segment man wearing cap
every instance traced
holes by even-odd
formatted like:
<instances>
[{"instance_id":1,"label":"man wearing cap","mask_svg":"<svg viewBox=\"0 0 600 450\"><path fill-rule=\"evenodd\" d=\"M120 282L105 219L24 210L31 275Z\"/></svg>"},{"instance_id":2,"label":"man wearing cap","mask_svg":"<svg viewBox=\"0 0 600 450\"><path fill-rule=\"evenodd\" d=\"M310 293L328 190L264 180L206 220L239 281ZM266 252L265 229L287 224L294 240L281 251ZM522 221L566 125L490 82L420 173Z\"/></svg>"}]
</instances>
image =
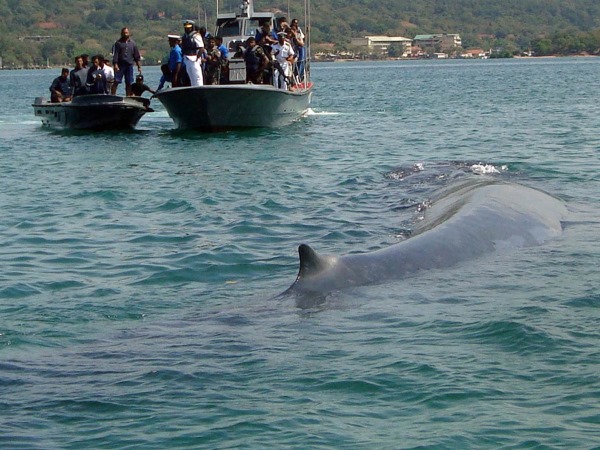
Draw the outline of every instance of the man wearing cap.
<instances>
[{"instance_id":1,"label":"man wearing cap","mask_svg":"<svg viewBox=\"0 0 600 450\"><path fill-rule=\"evenodd\" d=\"M179 46L180 36L171 34L167 36L169 40L169 45L171 48L169 55L169 61L168 63L171 76L171 81L172 87L176 87L181 85L180 80L180 73L183 63L183 56L181 47Z\"/></svg>"},{"instance_id":2,"label":"man wearing cap","mask_svg":"<svg viewBox=\"0 0 600 450\"><path fill-rule=\"evenodd\" d=\"M181 37L182 43L181 47L183 55L186 71L190 79L191 86L199 86L203 85L203 76L201 62L201 57L204 47L203 40L200 34L194 30L194 23L191 19L184 21L184 33Z\"/></svg>"},{"instance_id":3,"label":"man wearing cap","mask_svg":"<svg viewBox=\"0 0 600 450\"><path fill-rule=\"evenodd\" d=\"M141 74L141 66L140 62L141 58L139 51L135 42L130 37L129 29L125 26L121 31L121 35L120 39L116 41L112 48L113 58L113 64L115 75L114 83L111 89L112 95L116 94L118 85L125 77L126 93L127 97L132 95L131 86L134 81L133 74L133 65L136 64L138 69L138 73Z\"/></svg>"},{"instance_id":4,"label":"man wearing cap","mask_svg":"<svg viewBox=\"0 0 600 450\"><path fill-rule=\"evenodd\" d=\"M290 42L286 40L286 31L281 31L277 34L278 38L278 43L272 46L272 53L275 58L275 74L274 81L276 87L287 90L289 87L289 82L292 76L292 66L294 59L294 50Z\"/></svg>"}]
</instances>

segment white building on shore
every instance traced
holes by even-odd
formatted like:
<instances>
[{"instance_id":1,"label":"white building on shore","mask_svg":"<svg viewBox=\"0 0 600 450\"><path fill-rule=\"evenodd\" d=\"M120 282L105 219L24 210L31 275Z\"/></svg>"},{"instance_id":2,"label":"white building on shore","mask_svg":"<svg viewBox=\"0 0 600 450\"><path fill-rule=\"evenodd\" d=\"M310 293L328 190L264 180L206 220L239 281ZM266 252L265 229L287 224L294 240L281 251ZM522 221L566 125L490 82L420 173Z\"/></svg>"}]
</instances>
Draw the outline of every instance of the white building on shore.
<instances>
[{"instance_id":1,"label":"white building on shore","mask_svg":"<svg viewBox=\"0 0 600 450\"><path fill-rule=\"evenodd\" d=\"M387 55L390 47L395 46L399 47L398 56L405 57L410 55L411 51L412 39L401 37L375 36L365 36L361 38L352 38L351 45L357 47L366 47L369 53L379 53Z\"/></svg>"}]
</instances>

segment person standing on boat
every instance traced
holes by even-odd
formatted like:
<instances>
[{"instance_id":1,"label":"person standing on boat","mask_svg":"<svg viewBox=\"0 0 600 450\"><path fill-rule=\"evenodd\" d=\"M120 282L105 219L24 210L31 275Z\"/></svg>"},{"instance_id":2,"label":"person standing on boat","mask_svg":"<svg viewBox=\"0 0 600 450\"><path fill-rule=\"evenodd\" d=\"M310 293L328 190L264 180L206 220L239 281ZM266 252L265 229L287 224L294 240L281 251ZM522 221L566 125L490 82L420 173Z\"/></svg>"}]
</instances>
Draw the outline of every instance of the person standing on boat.
<instances>
[{"instance_id":1,"label":"person standing on boat","mask_svg":"<svg viewBox=\"0 0 600 450\"><path fill-rule=\"evenodd\" d=\"M87 79L88 69L83 67L83 58L81 55L75 57L75 67L70 73L69 78L70 86L72 90L74 96L84 95L88 93L88 90L86 84Z\"/></svg>"},{"instance_id":2,"label":"person standing on boat","mask_svg":"<svg viewBox=\"0 0 600 450\"><path fill-rule=\"evenodd\" d=\"M270 21L266 21L261 24L261 28L256 32L256 42L263 50L270 63L272 60L272 46L278 42L277 33L272 30ZM263 82L269 84L273 84L273 68L271 63L264 69L265 71L263 78Z\"/></svg>"},{"instance_id":3,"label":"person standing on boat","mask_svg":"<svg viewBox=\"0 0 600 450\"><path fill-rule=\"evenodd\" d=\"M182 42L182 49L185 67L190 80L191 86L203 86L202 60L201 56L204 49L204 45L202 37L199 33L194 30L194 21L190 20L186 20L184 23L184 33L181 38Z\"/></svg>"},{"instance_id":4,"label":"person standing on boat","mask_svg":"<svg viewBox=\"0 0 600 450\"><path fill-rule=\"evenodd\" d=\"M58 103L71 101L72 94L72 90L70 86L69 75L69 68L62 68L60 76L54 79L49 89L51 93L51 103Z\"/></svg>"},{"instance_id":5,"label":"person standing on boat","mask_svg":"<svg viewBox=\"0 0 600 450\"><path fill-rule=\"evenodd\" d=\"M290 27L291 39L292 44L296 53L297 62L296 64L294 73L299 81L304 81L304 70L306 63L306 49L304 41L305 37L303 31L299 28L299 24L297 19L292 19Z\"/></svg>"},{"instance_id":6,"label":"person standing on boat","mask_svg":"<svg viewBox=\"0 0 600 450\"><path fill-rule=\"evenodd\" d=\"M272 53L275 59L275 68L274 77L275 87L282 89L288 90L290 86L292 78L292 66L295 54L290 42L286 40L286 32L281 30L278 34L278 43L272 46Z\"/></svg>"},{"instance_id":7,"label":"person standing on boat","mask_svg":"<svg viewBox=\"0 0 600 450\"><path fill-rule=\"evenodd\" d=\"M169 55L168 65L170 73L170 79L172 87L177 87L182 85L181 80L181 72L183 64L183 55L182 50L179 44L180 40L179 35L168 35L169 45L171 49Z\"/></svg>"},{"instance_id":8,"label":"person standing on boat","mask_svg":"<svg viewBox=\"0 0 600 450\"><path fill-rule=\"evenodd\" d=\"M205 84L210 85L218 85L220 80L221 62L221 54L216 46L216 42L215 38L211 36L207 40L205 70Z\"/></svg>"},{"instance_id":9,"label":"person standing on boat","mask_svg":"<svg viewBox=\"0 0 600 450\"><path fill-rule=\"evenodd\" d=\"M223 43L223 38L218 35L215 39L217 47L221 54L221 68L220 79L219 84L228 84L230 79L229 74L229 51Z\"/></svg>"},{"instance_id":10,"label":"person standing on boat","mask_svg":"<svg viewBox=\"0 0 600 450\"><path fill-rule=\"evenodd\" d=\"M134 63L137 67L139 75L142 71L140 62L141 56L135 42L130 37L130 33L127 27L121 29L121 35L120 39L116 41L112 48L113 58L113 65L115 73L115 81L110 92L115 95L119 84L125 79L126 95L131 97L131 86L134 82L133 67Z\"/></svg>"},{"instance_id":11,"label":"person standing on boat","mask_svg":"<svg viewBox=\"0 0 600 450\"><path fill-rule=\"evenodd\" d=\"M100 66L104 72L106 78L107 88L107 93L112 92L112 87L114 83L115 77L114 70L109 64L110 61L104 57L103 61L100 61Z\"/></svg>"},{"instance_id":12,"label":"person standing on boat","mask_svg":"<svg viewBox=\"0 0 600 450\"><path fill-rule=\"evenodd\" d=\"M106 76L104 71L101 66L101 60L103 63L104 57L101 55L95 55L92 59L92 65L88 72L86 84L88 88L90 94L108 94Z\"/></svg>"},{"instance_id":13,"label":"person standing on boat","mask_svg":"<svg viewBox=\"0 0 600 450\"><path fill-rule=\"evenodd\" d=\"M246 83L255 84L263 84L263 77L265 68L269 65L269 60L264 51L257 43L255 37L249 37L246 42L246 46L243 56L246 67Z\"/></svg>"}]
</instances>

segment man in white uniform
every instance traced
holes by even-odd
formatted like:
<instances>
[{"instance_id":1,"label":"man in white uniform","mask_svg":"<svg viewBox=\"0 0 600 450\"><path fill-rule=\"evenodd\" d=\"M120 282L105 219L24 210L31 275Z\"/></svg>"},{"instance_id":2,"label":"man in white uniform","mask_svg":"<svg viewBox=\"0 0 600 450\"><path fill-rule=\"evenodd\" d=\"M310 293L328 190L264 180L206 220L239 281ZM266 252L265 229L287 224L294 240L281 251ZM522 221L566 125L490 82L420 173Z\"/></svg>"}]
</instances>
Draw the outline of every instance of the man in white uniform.
<instances>
[{"instance_id":1,"label":"man in white uniform","mask_svg":"<svg viewBox=\"0 0 600 450\"><path fill-rule=\"evenodd\" d=\"M276 87L287 90L289 89L289 82L292 76L292 67L295 54L291 43L286 40L286 33L282 31L277 34L278 38L278 42L272 46L272 54L276 60L274 78L274 82Z\"/></svg>"},{"instance_id":2,"label":"man in white uniform","mask_svg":"<svg viewBox=\"0 0 600 450\"><path fill-rule=\"evenodd\" d=\"M184 23L184 33L181 38L182 42L181 46L186 70L191 82L191 86L203 86L202 56L204 49L204 44L200 33L194 30L194 21L190 20L186 20Z\"/></svg>"}]
</instances>

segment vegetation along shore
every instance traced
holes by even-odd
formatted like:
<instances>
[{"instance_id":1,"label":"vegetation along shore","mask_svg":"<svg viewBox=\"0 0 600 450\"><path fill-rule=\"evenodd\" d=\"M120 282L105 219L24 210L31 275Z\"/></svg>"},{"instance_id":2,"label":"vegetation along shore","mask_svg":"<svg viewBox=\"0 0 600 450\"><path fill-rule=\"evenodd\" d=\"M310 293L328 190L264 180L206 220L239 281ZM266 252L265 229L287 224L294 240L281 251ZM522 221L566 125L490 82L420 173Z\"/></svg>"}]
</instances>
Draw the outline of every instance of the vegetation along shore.
<instances>
[{"instance_id":1,"label":"vegetation along shore","mask_svg":"<svg viewBox=\"0 0 600 450\"><path fill-rule=\"evenodd\" d=\"M499 2L488 0L475 2L440 0L424 0L418 3L407 0L321 0L313 9L311 35L314 54L324 58L365 58L431 57L442 53L448 57L475 57L485 53L487 57L508 57L522 55L600 55L600 3L596 0L528 0ZM122 26L128 26L142 53L146 65L154 65L164 59L168 50L163 37L168 34L181 31L181 20L191 17L212 29L217 10L216 2L191 2L187 0L148 0L144 1L122 0L65 0L50 3L40 0L7 0L0 3L0 67L7 69L70 65L74 56L83 53L108 53ZM296 18L303 24L303 2L258 0L255 5L257 9L270 10L279 15ZM460 46L446 49L416 45L415 38L429 35L460 35ZM407 39L403 45L397 41L380 47L359 45L359 40L370 36ZM220 0L220 10L232 9L238 1ZM411 50L405 51L409 41Z\"/></svg>"}]
</instances>

